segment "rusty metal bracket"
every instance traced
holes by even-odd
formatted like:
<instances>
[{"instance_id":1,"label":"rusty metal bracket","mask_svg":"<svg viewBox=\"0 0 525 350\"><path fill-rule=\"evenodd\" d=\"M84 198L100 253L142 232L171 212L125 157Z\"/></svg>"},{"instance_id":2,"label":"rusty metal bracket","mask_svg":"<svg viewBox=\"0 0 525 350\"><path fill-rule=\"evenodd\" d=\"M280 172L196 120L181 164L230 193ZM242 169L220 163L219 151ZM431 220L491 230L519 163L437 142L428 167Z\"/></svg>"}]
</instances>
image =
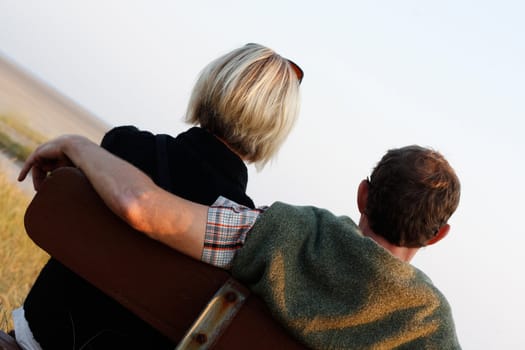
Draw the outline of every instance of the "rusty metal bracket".
<instances>
[{"instance_id":1,"label":"rusty metal bracket","mask_svg":"<svg viewBox=\"0 0 525 350\"><path fill-rule=\"evenodd\" d=\"M210 349L216 341L226 329L242 306L249 294L248 289L230 277L216 293L177 346L174 350L201 350Z\"/></svg>"}]
</instances>

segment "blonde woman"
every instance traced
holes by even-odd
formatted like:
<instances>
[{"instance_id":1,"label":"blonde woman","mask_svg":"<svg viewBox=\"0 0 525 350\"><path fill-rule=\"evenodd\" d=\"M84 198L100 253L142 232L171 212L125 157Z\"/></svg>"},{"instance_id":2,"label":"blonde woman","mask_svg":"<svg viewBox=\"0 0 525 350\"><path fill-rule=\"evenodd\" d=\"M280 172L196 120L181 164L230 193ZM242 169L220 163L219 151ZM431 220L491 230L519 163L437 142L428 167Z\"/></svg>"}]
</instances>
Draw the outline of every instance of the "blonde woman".
<instances>
[{"instance_id":1,"label":"blonde woman","mask_svg":"<svg viewBox=\"0 0 525 350\"><path fill-rule=\"evenodd\" d=\"M260 169L275 155L293 127L299 108L299 87L304 73L296 64L264 46L251 43L231 51L208 64L201 73L194 87L187 110L186 121L195 126L177 136L155 135L132 126L117 127L106 134L101 146L139 168L163 188L186 199L205 205L212 205L219 196L224 196L253 209L254 203L245 192L247 184L247 169L245 163L253 163ZM15 312L15 329L18 341L33 345L27 347L50 349L78 349L89 344L89 349L115 348L138 349L173 349L174 343L52 258L42 271L21 309ZM33 178L37 191L42 178L33 167Z\"/></svg>"}]
</instances>

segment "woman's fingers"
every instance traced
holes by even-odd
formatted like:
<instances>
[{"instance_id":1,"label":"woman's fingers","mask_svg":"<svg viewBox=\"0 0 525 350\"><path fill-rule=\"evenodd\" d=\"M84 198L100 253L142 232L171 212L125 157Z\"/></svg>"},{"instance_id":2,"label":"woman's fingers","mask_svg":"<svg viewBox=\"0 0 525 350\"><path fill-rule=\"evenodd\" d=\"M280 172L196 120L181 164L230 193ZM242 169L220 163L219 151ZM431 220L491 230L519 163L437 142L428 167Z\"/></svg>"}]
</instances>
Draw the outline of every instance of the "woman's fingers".
<instances>
[{"instance_id":1,"label":"woman's fingers","mask_svg":"<svg viewBox=\"0 0 525 350\"><path fill-rule=\"evenodd\" d=\"M35 190L39 189L41 184L46 178L48 173L60 167L69 166L73 164L66 155L62 152L61 147L62 138L57 138L41 145L27 158L19 174L18 179L19 181L23 181L27 176L30 170L32 173L33 183Z\"/></svg>"}]
</instances>

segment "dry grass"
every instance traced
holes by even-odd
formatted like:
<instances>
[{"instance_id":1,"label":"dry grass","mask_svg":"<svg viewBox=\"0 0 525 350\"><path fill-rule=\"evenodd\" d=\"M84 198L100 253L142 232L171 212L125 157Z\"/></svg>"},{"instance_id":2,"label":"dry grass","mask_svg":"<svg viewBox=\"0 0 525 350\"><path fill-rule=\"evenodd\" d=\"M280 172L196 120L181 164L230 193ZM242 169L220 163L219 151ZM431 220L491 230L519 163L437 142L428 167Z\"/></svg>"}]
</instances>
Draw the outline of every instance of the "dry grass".
<instances>
[{"instance_id":1,"label":"dry grass","mask_svg":"<svg viewBox=\"0 0 525 350\"><path fill-rule=\"evenodd\" d=\"M18 160L23 162L36 147L38 145L46 141L46 137L29 127L22 121L12 116L0 115L0 148L6 151L11 156Z\"/></svg>"},{"instance_id":2,"label":"dry grass","mask_svg":"<svg viewBox=\"0 0 525 350\"><path fill-rule=\"evenodd\" d=\"M6 331L12 328L11 311L21 305L40 270L48 258L47 254L40 249L27 237L23 224L23 216L29 202L30 198L5 176L1 168L0 170L0 286L0 329Z\"/></svg>"},{"instance_id":3,"label":"dry grass","mask_svg":"<svg viewBox=\"0 0 525 350\"><path fill-rule=\"evenodd\" d=\"M8 135L0 130L0 148L6 151L9 155L13 157L19 161L24 161L31 153L34 148L29 147L21 144L15 141Z\"/></svg>"},{"instance_id":4,"label":"dry grass","mask_svg":"<svg viewBox=\"0 0 525 350\"><path fill-rule=\"evenodd\" d=\"M13 116L0 115L0 122L6 126L10 127L16 134L22 135L28 140L33 143L38 145L46 141L48 138L43 135L35 130L31 128L23 121Z\"/></svg>"}]
</instances>

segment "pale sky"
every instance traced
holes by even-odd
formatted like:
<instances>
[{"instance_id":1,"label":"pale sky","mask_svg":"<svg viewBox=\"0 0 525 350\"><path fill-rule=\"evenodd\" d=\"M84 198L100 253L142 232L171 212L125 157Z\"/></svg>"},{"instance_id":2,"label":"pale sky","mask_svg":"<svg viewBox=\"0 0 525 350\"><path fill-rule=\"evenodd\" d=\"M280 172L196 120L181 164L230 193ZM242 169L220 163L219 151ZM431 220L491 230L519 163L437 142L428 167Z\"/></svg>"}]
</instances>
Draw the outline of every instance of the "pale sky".
<instances>
[{"instance_id":1,"label":"pale sky","mask_svg":"<svg viewBox=\"0 0 525 350\"><path fill-rule=\"evenodd\" d=\"M250 41L268 46L299 64L305 72L302 88L302 106L298 123L276 160L259 173L250 167L249 193L259 205L279 200L297 204L313 204L358 219L355 197L357 185L370 171L387 149L412 144L429 146L443 152L462 180L461 206L451 220L452 231L444 241L420 252L413 263L427 273L451 303L459 337L464 349L523 349L525 277L522 271L525 230L520 222L525 194L524 136L525 128L525 4L519 1L386 1L300 1L266 0L252 3L240 0L206 1L35 1L0 0L0 54L14 61L111 125L130 124L156 132L176 134L186 128L181 121L193 83L201 69L212 59Z\"/></svg>"}]
</instances>

